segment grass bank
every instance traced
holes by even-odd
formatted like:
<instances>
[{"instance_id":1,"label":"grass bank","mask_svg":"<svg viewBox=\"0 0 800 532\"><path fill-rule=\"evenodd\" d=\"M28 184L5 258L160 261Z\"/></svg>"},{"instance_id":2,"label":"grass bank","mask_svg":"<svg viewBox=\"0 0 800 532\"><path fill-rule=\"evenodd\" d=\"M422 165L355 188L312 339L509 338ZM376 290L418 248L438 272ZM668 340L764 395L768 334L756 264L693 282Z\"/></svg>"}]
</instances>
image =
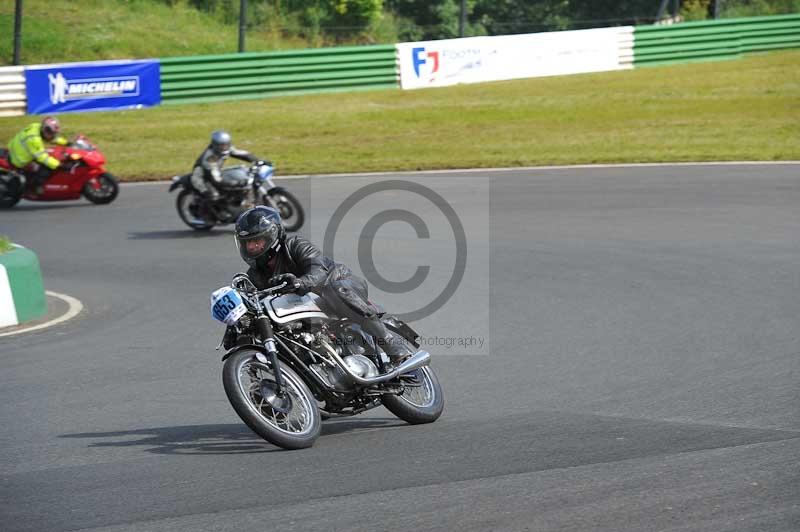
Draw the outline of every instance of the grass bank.
<instances>
[{"instance_id":1,"label":"grass bank","mask_svg":"<svg viewBox=\"0 0 800 532\"><path fill-rule=\"evenodd\" d=\"M0 236L0 254L6 253L7 252L14 248L11 244L10 240L6 237L2 236Z\"/></svg>"},{"instance_id":2,"label":"grass bank","mask_svg":"<svg viewBox=\"0 0 800 532\"><path fill-rule=\"evenodd\" d=\"M238 27L233 24L224 24L212 15L198 10L183 2L177 2L173 5L147 0L25 0L23 10L21 63L25 64L112 59L152 58L169 56L232 53L238 50ZM307 47L308 43L301 39L285 36L277 29L265 28L252 28L247 34L246 44L249 51ZM12 63L12 48L13 20L15 4L12 0L0 1L0 65Z\"/></svg>"},{"instance_id":3,"label":"grass bank","mask_svg":"<svg viewBox=\"0 0 800 532\"><path fill-rule=\"evenodd\" d=\"M81 132L96 140L108 157L110 170L128 180L162 178L188 170L214 128L228 128L236 144L275 161L279 174L319 173L483 167L507 167L551 164L800 159L800 50L751 56L741 60L640 69L627 71L523 80L414 91L394 91L290 97L204 105L177 105L137 111L62 115L63 127L71 133ZM0 118L0 142L5 142L32 117Z\"/></svg>"}]
</instances>

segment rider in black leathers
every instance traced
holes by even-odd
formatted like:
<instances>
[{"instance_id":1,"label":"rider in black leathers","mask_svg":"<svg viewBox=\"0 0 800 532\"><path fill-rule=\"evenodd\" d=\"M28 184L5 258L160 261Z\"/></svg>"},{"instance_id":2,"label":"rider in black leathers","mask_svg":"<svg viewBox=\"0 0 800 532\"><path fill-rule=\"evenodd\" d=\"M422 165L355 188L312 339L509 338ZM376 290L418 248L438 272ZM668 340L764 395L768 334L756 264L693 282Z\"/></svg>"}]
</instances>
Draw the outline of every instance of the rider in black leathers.
<instances>
[{"instance_id":1,"label":"rider in black leathers","mask_svg":"<svg viewBox=\"0 0 800 532\"><path fill-rule=\"evenodd\" d=\"M397 362L408 356L409 352L400 340L392 336L380 319L377 308L368 301L368 286L364 280L354 275L348 267L324 256L314 244L299 236L294 236L287 239L278 212L270 207L258 206L243 213L236 222L235 237L241 256L250 267L247 273L256 288L263 289L285 282L288 290L302 294L312 291L321 296L325 302L331 306L336 314L350 319L361 326L364 331L373 336L392 361Z\"/></svg>"},{"instance_id":2,"label":"rider in black leathers","mask_svg":"<svg viewBox=\"0 0 800 532\"><path fill-rule=\"evenodd\" d=\"M223 130L217 130L212 133L210 143L195 162L191 176L192 186L199 192L214 202L220 198L220 194L217 188L222 181L222 170L227 157L231 157L251 163L256 163L259 159L248 151L235 148L231 143L231 137L229 133Z\"/></svg>"}]
</instances>

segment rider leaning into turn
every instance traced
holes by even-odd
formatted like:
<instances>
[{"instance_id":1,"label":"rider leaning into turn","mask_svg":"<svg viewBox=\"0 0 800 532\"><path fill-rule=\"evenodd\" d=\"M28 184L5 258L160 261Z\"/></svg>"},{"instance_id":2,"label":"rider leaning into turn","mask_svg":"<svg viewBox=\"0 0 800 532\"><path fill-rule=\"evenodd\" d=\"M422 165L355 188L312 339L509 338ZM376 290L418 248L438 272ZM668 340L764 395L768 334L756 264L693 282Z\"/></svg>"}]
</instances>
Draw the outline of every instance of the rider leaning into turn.
<instances>
[{"instance_id":1,"label":"rider leaning into turn","mask_svg":"<svg viewBox=\"0 0 800 532\"><path fill-rule=\"evenodd\" d=\"M258 206L244 212L237 220L235 230L235 240L241 256L250 267L247 273L254 285L260 290L286 282L287 290L302 294L314 291L341 316L349 318L361 326L364 331L373 336L393 362L399 362L409 354L401 342L394 339L380 319L377 309L368 301L368 287L364 280L354 275L348 267L322 255L319 249L309 241L299 236L287 238L278 212L270 207Z\"/></svg>"},{"instance_id":2,"label":"rider leaning into turn","mask_svg":"<svg viewBox=\"0 0 800 532\"><path fill-rule=\"evenodd\" d=\"M8 145L9 159L11 164L32 180L31 184L33 189L41 187L54 171L61 167L67 171L71 168L71 162L62 163L47 152L45 145L49 143L64 145L68 143L67 139L59 134L60 130L59 121L53 117L46 117L40 122L30 124L12 138Z\"/></svg>"},{"instance_id":3,"label":"rider leaning into turn","mask_svg":"<svg viewBox=\"0 0 800 532\"><path fill-rule=\"evenodd\" d=\"M215 202L220 196L217 187L222 181L222 170L225 160L228 156L252 163L257 162L258 158L247 151L235 148L231 143L231 135L222 129L212 132L210 143L197 160L194 165L191 177L192 186L199 192Z\"/></svg>"}]
</instances>

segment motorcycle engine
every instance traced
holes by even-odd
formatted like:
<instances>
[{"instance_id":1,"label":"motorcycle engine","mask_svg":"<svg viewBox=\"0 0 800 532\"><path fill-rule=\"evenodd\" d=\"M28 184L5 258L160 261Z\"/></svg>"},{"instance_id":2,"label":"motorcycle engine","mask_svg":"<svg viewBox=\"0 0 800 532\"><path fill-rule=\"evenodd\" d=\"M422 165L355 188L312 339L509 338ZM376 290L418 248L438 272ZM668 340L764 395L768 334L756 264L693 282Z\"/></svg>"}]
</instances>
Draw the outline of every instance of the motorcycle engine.
<instances>
[{"instance_id":1,"label":"motorcycle engine","mask_svg":"<svg viewBox=\"0 0 800 532\"><path fill-rule=\"evenodd\" d=\"M323 379L336 390L345 391L351 389L352 385L350 381L343 371L338 367L328 367L313 363L310 367L318 374L322 373ZM379 374L378 370L374 363L368 358L362 355L351 355L343 358L343 360L351 372L360 377L373 377Z\"/></svg>"},{"instance_id":2,"label":"motorcycle engine","mask_svg":"<svg viewBox=\"0 0 800 532\"><path fill-rule=\"evenodd\" d=\"M351 371L358 376L364 378L370 378L378 375L378 370L374 363L370 359L363 355L356 354L348 356L343 359L345 363Z\"/></svg>"}]
</instances>

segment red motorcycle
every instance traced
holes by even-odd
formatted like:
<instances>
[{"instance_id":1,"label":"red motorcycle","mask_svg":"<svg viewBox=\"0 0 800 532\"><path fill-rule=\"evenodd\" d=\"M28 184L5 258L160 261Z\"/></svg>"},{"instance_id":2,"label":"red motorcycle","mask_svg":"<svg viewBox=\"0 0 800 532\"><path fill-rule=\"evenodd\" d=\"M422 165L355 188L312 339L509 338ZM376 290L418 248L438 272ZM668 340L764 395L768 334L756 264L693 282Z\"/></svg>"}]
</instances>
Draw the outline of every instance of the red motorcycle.
<instances>
[{"instance_id":1,"label":"red motorcycle","mask_svg":"<svg viewBox=\"0 0 800 532\"><path fill-rule=\"evenodd\" d=\"M26 176L10 164L8 152L0 147L0 208L11 208L23 198L33 201L57 201L78 199L82 195L94 204L108 204L118 196L119 189L118 180L104 169L105 157L87 138L81 135L67 145L48 148L50 155L62 162L72 161L72 167L68 170L61 167L55 171L51 175L38 190L34 190Z\"/></svg>"}]
</instances>

